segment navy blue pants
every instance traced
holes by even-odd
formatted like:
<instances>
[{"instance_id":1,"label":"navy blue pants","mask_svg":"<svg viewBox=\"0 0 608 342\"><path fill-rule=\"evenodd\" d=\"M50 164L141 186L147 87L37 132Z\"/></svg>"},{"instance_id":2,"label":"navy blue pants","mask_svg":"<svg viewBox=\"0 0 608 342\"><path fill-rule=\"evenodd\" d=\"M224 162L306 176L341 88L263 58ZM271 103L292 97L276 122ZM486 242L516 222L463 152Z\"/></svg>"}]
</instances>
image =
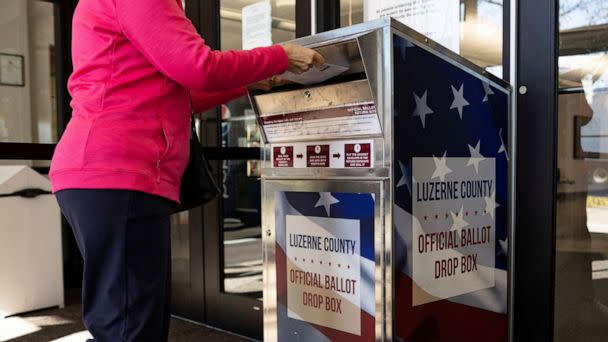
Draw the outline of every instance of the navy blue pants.
<instances>
[{"instance_id":1,"label":"navy blue pants","mask_svg":"<svg viewBox=\"0 0 608 342\"><path fill-rule=\"evenodd\" d=\"M170 261L170 224L171 202L163 198L135 191L117 190L76 189L59 191L56 196L62 212L70 224L84 260L83 289L83 318L85 325L97 342L143 341L150 342L167 340L169 327L171 274Z\"/></svg>"}]
</instances>

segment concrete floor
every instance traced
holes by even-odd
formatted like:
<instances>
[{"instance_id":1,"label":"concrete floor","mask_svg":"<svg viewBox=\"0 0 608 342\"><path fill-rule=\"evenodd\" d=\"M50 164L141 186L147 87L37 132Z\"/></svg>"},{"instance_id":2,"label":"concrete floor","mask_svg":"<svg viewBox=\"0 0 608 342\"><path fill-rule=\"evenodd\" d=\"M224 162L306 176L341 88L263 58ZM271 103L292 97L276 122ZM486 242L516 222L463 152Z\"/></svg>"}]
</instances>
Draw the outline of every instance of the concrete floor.
<instances>
[{"instance_id":1,"label":"concrete floor","mask_svg":"<svg viewBox=\"0 0 608 342\"><path fill-rule=\"evenodd\" d=\"M82 342L91 337L83 325L81 319L81 306L77 304L71 304L62 309L43 310L23 315L0 319L0 341L11 342ZM199 325L177 319L172 319L170 331L169 341L176 342L202 341L235 342L248 341L246 339Z\"/></svg>"}]
</instances>

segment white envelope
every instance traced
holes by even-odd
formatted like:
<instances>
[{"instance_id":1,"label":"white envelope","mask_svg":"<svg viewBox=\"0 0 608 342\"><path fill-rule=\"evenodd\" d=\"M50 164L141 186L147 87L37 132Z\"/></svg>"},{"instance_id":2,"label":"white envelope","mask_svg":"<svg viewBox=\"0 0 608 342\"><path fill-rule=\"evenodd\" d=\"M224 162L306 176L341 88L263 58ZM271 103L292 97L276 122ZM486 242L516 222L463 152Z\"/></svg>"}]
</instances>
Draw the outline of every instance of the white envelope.
<instances>
[{"instance_id":1,"label":"white envelope","mask_svg":"<svg viewBox=\"0 0 608 342\"><path fill-rule=\"evenodd\" d=\"M281 78L297 83L305 85L309 85L322 82L343 73L350 68L343 66L329 63L325 63L319 67L314 67L303 73L299 75L293 73L288 71L281 75Z\"/></svg>"}]
</instances>

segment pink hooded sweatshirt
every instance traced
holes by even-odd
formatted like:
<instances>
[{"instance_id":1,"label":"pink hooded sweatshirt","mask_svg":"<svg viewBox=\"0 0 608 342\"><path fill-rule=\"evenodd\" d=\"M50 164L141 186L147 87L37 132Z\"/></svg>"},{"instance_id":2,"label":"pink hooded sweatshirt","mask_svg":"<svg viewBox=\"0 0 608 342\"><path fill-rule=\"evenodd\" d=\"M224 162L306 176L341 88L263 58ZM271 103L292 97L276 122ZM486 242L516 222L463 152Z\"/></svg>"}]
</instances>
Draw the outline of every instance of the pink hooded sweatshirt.
<instances>
[{"instance_id":1,"label":"pink hooded sweatshirt","mask_svg":"<svg viewBox=\"0 0 608 342\"><path fill-rule=\"evenodd\" d=\"M194 110L198 112L214 107L246 93L244 86L284 72L288 64L288 59L282 47L276 46L244 51L218 52L210 49L184 14L180 0L80 0L73 18L72 52L74 71L67 85L72 96L73 116L57 146L51 165L50 176L54 192L64 189L126 189L140 191L178 201L181 177L189 160L189 96L191 92Z\"/></svg>"}]
</instances>

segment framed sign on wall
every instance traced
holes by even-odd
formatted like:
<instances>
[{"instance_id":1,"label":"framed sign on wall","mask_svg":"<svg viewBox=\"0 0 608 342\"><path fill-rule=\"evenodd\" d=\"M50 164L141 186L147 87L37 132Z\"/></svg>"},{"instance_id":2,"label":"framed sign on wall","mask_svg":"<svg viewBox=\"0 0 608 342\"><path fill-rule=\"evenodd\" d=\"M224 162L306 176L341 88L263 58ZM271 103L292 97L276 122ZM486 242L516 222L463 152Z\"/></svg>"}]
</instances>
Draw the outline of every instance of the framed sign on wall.
<instances>
[{"instance_id":1,"label":"framed sign on wall","mask_svg":"<svg viewBox=\"0 0 608 342\"><path fill-rule=\"evenodd\" d=\"M19 55L0 53L0 85L11 86L25 86L24 55Z\"/></svg>"}]
</instances>

